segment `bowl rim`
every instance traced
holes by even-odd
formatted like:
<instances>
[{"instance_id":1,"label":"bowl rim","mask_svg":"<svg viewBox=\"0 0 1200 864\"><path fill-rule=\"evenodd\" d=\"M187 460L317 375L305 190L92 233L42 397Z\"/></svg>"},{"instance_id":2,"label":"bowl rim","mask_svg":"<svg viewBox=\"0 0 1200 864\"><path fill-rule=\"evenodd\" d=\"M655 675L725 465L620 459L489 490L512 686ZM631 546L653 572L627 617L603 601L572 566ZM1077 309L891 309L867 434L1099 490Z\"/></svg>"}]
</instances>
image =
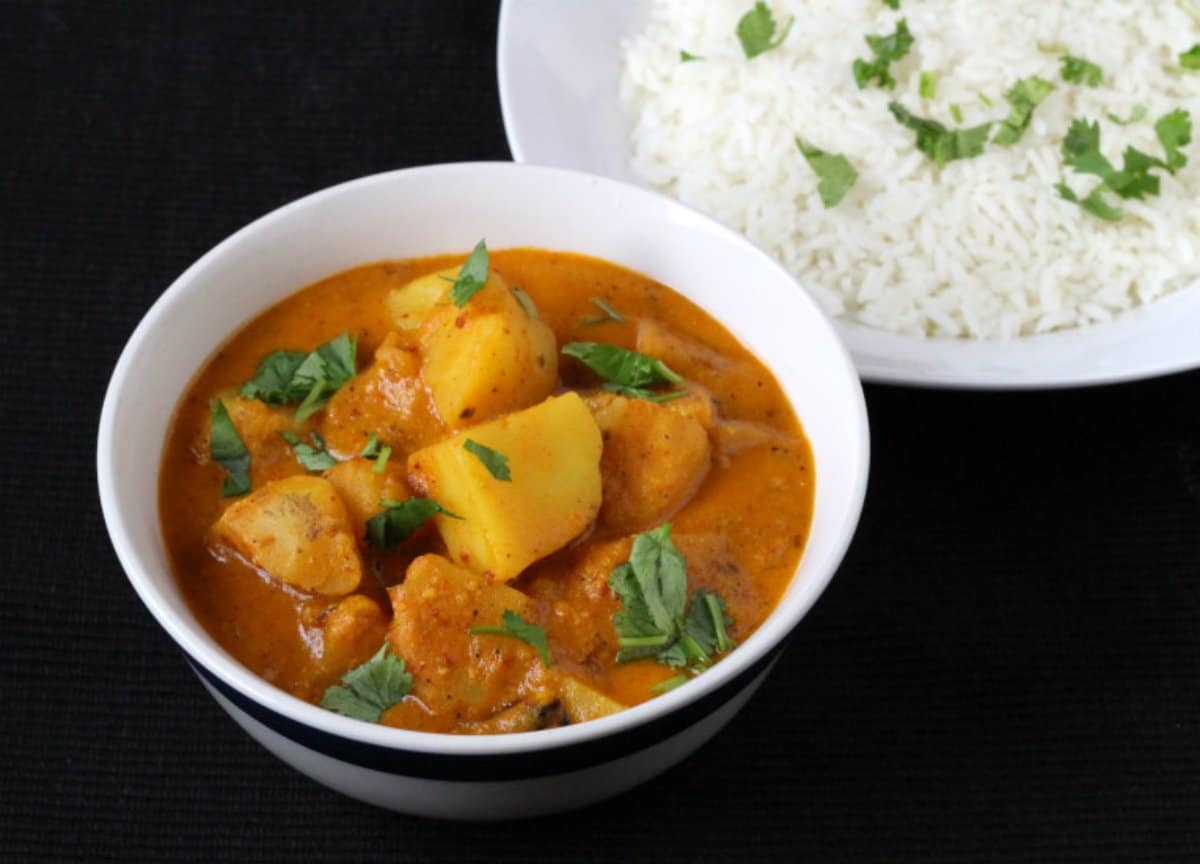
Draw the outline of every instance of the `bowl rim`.
<instances>
[{"instance_id":1,"label":"bowl rim","mask_svg":"<svg viewBox=\"0 0 1200 864\"><path fill-rule=\"evenodd\" d=\"M846 317L833 317L833 327L852 355L861 379L872 383L934 389L1015 392L1099 387L1139 381L1200 369L1200 343L1189 336L1200 323L1200 283L1199 279L1174 289L1153 300L1125 309L1110 319L1071 328L1004 339L924 338L877 328ZM515 22L536 14L531 3L501 0L496 37L496 72L503 127L514 161L521 164L552 164L570 171L595 168L576 159L547 161L537 135L531 135L523 113L515 109L518 76L511 74L520 55L514 42ZM1115 366L1096 369L1082 351L1120 351L1125 359ZM627 12L646 0L620 0L605 5L607 14ZM657 191L628 172L612 179ZM1129 341L1142 342L1141 350L1130 353L1126 348ZM1045 352L1053 352L1055 362L1046 362Z\"/></svg>"},{"instance_id":2,"label":"bowl rim","mask_svg":"<svg viewBox=\"0 0 1200 864\"><path fill-rule=\"evenodd\" d=\"M661 201L671 211L687 214L688 221L701 220L707 229L724 235L748 255L759 256L786 281L796 284L792 275L748 240L697 211L652 190L579 171L506 162L459 162L414 167L376 173L327 187L277 207L229 235L184 270L154 302L135 327L113 369L102 406L97 443L97 477L104 521L120 564L139 598L184 654L244 697L296 723L340 738L391 749L446 756L520 754L566 747L623 733L666 716L713 693L780 648L826 588L844 557L861 516L871 459L867 411L860 380L845 345L813 298L797 287L796 302L807 307L819 327L827 328L833 350L829 359L852 385L850 396L856 418L856 442L847 509L841 523L831 528L830 548L823 567L810 574L795 596L782 598L752 635L711 669L671 691L606 717L574 725L517 734L475 736L413 731L357 721L315 706L276 687L209 643L215 643L195 617L176 614L151 579L130 538L116 490L114 426L118 402L143 344L179 299L187 294L208 268L252 237L300 210L320 207L328 199L366 187L421 175L503 171L531 173L598 186L624 196Z\"/></svg>"}]
</instances>

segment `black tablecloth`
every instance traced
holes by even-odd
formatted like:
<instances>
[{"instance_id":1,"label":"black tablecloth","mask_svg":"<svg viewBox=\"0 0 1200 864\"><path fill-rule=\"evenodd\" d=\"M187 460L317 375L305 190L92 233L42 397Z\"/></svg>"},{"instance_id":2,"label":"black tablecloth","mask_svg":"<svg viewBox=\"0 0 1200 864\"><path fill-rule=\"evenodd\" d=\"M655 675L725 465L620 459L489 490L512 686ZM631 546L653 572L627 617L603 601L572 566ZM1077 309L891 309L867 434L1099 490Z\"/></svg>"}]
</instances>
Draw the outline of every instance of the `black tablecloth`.
<instances>
[{"instance_id":1,"label":"black tablecloth","mask_svg":"<svg viewBox=\"0 0 1200 864\"><path fill-rule=\"evenodd\" d=\"M575 814L519 825L461 826L396 816L340 797L292 771L249 740L209 699L127 584L108 543L96 500L93 445L103 388L122 345L143 312L181 270L231 231L294 197L346 179L399 166L507 157L494 74L495 7L469 2L338 3L5 3L0 9L0 281L2 285L4 586L0 594L0 724L0 858L232 861L631 860L1007 861L1196 861L1200 837L1200 374L1072 393L979 394L868 387L874 462L866 512L848 560L762 691L737 720L694 758L631 794Z\"/></svg>"}]
</instances>

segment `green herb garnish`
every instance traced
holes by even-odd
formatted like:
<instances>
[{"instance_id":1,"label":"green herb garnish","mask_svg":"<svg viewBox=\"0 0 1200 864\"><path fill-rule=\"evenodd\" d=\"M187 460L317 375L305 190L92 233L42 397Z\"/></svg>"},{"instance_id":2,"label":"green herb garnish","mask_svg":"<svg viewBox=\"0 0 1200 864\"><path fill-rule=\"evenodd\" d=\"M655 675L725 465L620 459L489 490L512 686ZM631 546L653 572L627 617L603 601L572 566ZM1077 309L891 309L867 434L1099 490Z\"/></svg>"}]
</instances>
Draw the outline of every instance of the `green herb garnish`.
<instances>
[{"instance_id":1,"label":"green herb garnish","mask_svg":"<svg viewBox=\"0 0 1200 864\"><path fill-rule=\"evenodd\" d=\"M890 102L888 108L899 123L916 132L916 146L941 168L951 161L975 157L981 154L988 139L993 124L989 122L976 127L952 130L934 120L917 117L897 102Z\"/></svg>"},{"instance_id":2,"label":"green herb garnish","mask_svg":"<svg viewBox=\"0 0 1200 864\"><path fill-rule=\"evenodd\" d=\"M1197 43L1186 51L1179 54L1179 61L1182 68L1189 70L1200 70L1200 43Z\"/></svg>"},{"instance_id":3,"label":"green herb garnish","mask_svg":"<svg viewBox=\"0 0 1200 864\"><path fill-rule=\"evenodd\" d=\"M812 169L819 179L818 191L826 208L834 207L843 200L858 178L858 173L844 156L836 154L830 154L811 145L797 137L794 142Z\"/></svg>"},{"instance_id":4,"label":"green herb garnish","mask_svg":"<svg viewBox=\"0 0 1200 864\"><path fill-rule=\"evenodd\" d=\"M622 323L626 320L624 316L616 310L609 304L601 298L595 297L590 297L589 302L600 310L601 314L597 315L585 316L580 319L580 324L586 326L594 326L610 322L617 323Z\"/></svg>"},{"instance_id":5,"label":"green herb garnish","mask_svg":"<svg viewBox=\"0 0 1200 864\"><path fill-rule=\"evenodd\" d=\"M899 10L900 6L900 0L882 0L883 4L893 10Z\"/></svg>"},{"instance_id":6,"label":"green herb garnish","mask_svg":"<svg viewBox=\"0 0 1200 864\"><path fill-rule=\"evenodd\" d=\"M1107 118L1112 122L1119 125L1124 126L1139 122L1145 119L1148 114L1148 109L1145 105L1139 104L1133 107L1128 118L1124 119L1115 114L1110 112L1106 114Z\"/></svg>"},{"instance_id":7,"label":"green herb garnish","mask_svg":"<svg viewBox=\"0 0 1200 864\"><path fill-rule=\"evenodd\" d=\"M278 434L292 447L297 459L304 468L310 471L319 472L330 469L338 464L337 460L328 452L323 438L315 431L310 434L311 443L304 442L300 437L289 431L283 431Z\"/></svg>"},{"instance_id":8,"label":"green herb garnish","mask_svg":"<svg viewBox=\"0 0 1200 864\"><path fill-rule=\"evenodd\" d=\"M1086 211L1104 220L1112 222L1120 221L1124 216L1123 210L1110 204L1105 200L1104 195L1107 188L1103 183L1094 188L1086 197L1081 199L1065 182L1060 182L1054 186L1060 197L1065 200L1076 204Z\"/></svg>"},{"instance_id":9,"label":"green herb garnish","mask_svg":"<svg viewBox=\"0 0 1200 864\"><path fill-rule=\"evenodd\" d=\"M1085 59L1070 55L1061 57L1061 76L1064 81L1080 84L1093 88L1100 86L1103 80L1103 71L1100 66Z\"/></svg>"},{"instance_id":10,"label":"green herb garnish","mask_svg":"<svg viewBox=\"0 0 1200 864\"><path fill-rule=\"evenodd\" d=\"M469 633L476 635L492 635L513 638L524 642L532 647L538 654L546 668L550 668L553 664L544 628L525 621L518 613L506 609L502 616L503 626L483 626L471 627Z\"/></svg>"},{"instance_id":11,"label":"green herb garnish","mask_svg":"<svg viewBox=\"0 0 1200 864\"><path fill-rule=\"evenodd\" d=\"M1056 89L1053 84L1037 76L1019 80L1004 96L1011 106L1008 117L1000 122L998 131L993 140L997 144L1007 147L1015 144L1022 138L1030 123L1034 111L1047 96Z\"/></svg>"},{"instance_id":12,"label":"green herb garnish","mask_svg":"<svg viewBox=\"0 0 1200 864\"><path fill-rule=\"evenodd\" d=\"M956 103L952 103L949 107L951 115L955 122L961 125L964 119L964 116L960 106Z\"/></svg>"},{"instance_id":13,"label":"green herb garnish","mask_svg":"<svg viewBox=\"0 0 1200 864\"><path fill-rule=\"evenodd\" d=\"M381 445L376 432L372 430L366 444L360 454L361 458L374 459L378 457L380 453Z\"/></svg>"},{"instance_id":14,"label":"green herb garnish","mask_svg":"<svg viewBox=\"0 0 1200 864\"><path fill-rule=\"evenodd\" d=\"M670 523L635 537L629 560L610 573L609 585L622 602L622 608L612 617L619 644L618 663L650 657L661 663L696 674L711 665L715 655L731 650L735 644L728 634L729 621L723 602L717 595L698 589L688 604L686 562L672 541Z\"/></svg>"},{"instance_id":15,"label":"green herb garnish","mask_svg":"<svg viewBox=\"0 0 1200 864\"><path fill-rule=\"evenodd\" d=\"M752 9L743 15L737 24L736 33L747 59L752 59L761 54L779 47L786 38L794 22L794 18L789 18L776 39L776 22L767 4L759 0Z\"/></svg>"},{"instance_id":16,"label":"green herb garnish","mask_svg":"<svg viewBox=\"0 0 1200 864\"><path fill-rule=\"evenodd\" d=\"M919 94L922 99L929 100L936 98L936 94L938 81L938 76L936 72L921 71L919 81Z\"/></svg>"},{"instance_id":17,"label":"green herb garnish","mask_svg":"<svg viewBox=\"0 0 1200 864\"><path fill-rule=\"evenodd\" d=\"M647 398L649 388L682 383L684 379L661 360L613 345L590 342L573 342L562 347L562 353L580 360L605 380L604 389L636 398Z\"/></svg>"},{"instance_id":18,"label":"green herb garnish","mask_svg":"<svg viewBox=\"0 0 1200 864\"><path fill-rule=\"evenodd\" d=\"M876 81L881 88L890 89L897 83L890 73L890 65L906 56L914 41L908 29L906 19L900 19L895 32L886 36L868 35L864 37L868 45L875 56L871 61L856 59L853 64L853 74L859 88L863 90L872 80Z\"/></svg>"},{"instance_id":19,"label":"green herb garnish","mask_svg":"<svg viewBox=\"0 0 1200 864\"><path fill-rule=\"evenodd\" d=\"M270 405L281 405L297 402L301 403L295 414L296 421L303 421L327 402L328 398L355 375L357 340L344 333L309 353L277 351L267 355L259 365L254 378L244 384L240 393L247 398L256 398Z\"/></svg>"},{"instance_id":20,"label":"green herb garnish","mask_svg":"<svg viewBox=\"0 0 1200 864\"><path fill-rule=\"evenodd\" d=\"M473 249L460 270L458 276L454 281L449 295L454 305L461 308L486 285L489 273L489 255L485 241L481 239Z\"/></svg>"},{"instance_id":21,"label":"green herb garnish","mask_svg":"<svg viewBox=\"0 0 1200 864\"><path fill-rule=\"evenodd\" d=\"M439 513L456 520L461 518L443 507L432 499L416 497L401 501L382 499L379 504L387 509L367 520L366 525L366 540L371 547L385 553L391 553L397 545L410 537L433 516Z\"/></svg>"},{"instance_id":22,"label":"green herb garnish","mask_svg":"<svg viewBox=\"0 0 1200 864\"><path fill-rule=\"evenodd\" d=\"M511 482L511 474L508 464L508 457L469 438L464 441L463 448L477 457L495 479L506 482Z\"/></svg>"},{"instance_id":23,"label":"green herb garnish","mask_svg":"<svg viewBox=\"0 0 1200 864\"><path fill-rule=\"evenodd\" d=\"M387 464L392 454L392 448L388 445L381 443L378 438L377 433L373 431L370 435L367 443L361 452L362 459L374 460L373 473L382 474L386 469Z\"/></svg>"},{"instance_id":24,"label":"green herb garnish","mask_svg":"<svg viewBox=\"0 0 1200 864\"><path fill-rule=\"evenodd\" d=\"M326 690L320 702L321 707L349 717L369 722L378 722L384 712L402 701L411 692L413 685L412 675L407 671L404 660L391 653L389 645L385 644L371 659L343 675L339 682Z\"/></svg>"},{"instance_id":25,"label":"green herb garnish","mask_svg":"<svg viewBox=\"0 0 1200 864\"><path fill-rule=\"evenodd\" d=\"M698 55L695 55L685 50L680 50L680 63L703 61L705 58Z\"/></svg>"},{"instance_id":26,"label":"green herb garnish","mask_svg":"<svg viewBox=\"0 0 1200 864\"><path fill-rule=\"evenodd\" d=\"M223 467L227 473L221 488L221 496L232 497L243 495L250 490L250 478L249 474L251 457L229 415L221 399L215 399L210 404L211 425L210 442L210 454L212 459Z\"/></svg>"},{"instance_id":27,"label":"green herb garnish","mask_svg":"<svg viewBox=\"0 0 1200 864\"><path fill-rule=\"evenodd\" d=\"M1172 173L1188 164L1188 158L1179 150L1192 142L1192 122L1189 111L1178 109L1162 117L1155 123L1155 131L1166 156L1165 167Z\"/></svg>"}]
</instances>

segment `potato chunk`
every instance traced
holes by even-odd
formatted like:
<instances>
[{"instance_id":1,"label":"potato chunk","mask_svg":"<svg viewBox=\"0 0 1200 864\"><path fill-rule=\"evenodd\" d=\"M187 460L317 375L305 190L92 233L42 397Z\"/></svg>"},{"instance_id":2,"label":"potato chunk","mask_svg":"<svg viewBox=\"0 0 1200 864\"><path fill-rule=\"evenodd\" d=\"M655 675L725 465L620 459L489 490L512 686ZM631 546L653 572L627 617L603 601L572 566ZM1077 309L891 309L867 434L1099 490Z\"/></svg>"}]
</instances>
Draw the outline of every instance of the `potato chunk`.
<instances>
[{"instance_id":1,"label":"potato chunk","mask_svg":"<svg viewBox=\"0 0 1200 864\"><path fill-rule=\"evenodd\" d=\"M403 500L410 497L405 468L395 460L389 461L383 473L375 473L375 461L357 458L340 463L324 472L324 476L336 489L345 505L357 536L362 537L367 520L381 512L380 500L384 498Z\"/></svg>"},{"instance_id":2,"label":"potato chunk","mask_svg":"<svg viewBox=\"0 0 1200 864\"><path fill-rule=\"evenodd\" d=\"M385 305L393 322L402 330L415 330L420 328L436 309L442 308L456 309L448 297L461 268L457 266L421 276L398 288L393 289L385 296ZM467 307L483 313L494 312L506 313L513 309L520 308L507 282L494 270L489 272L488 278L483 288L472 297Z\"/></svg>"},{"instance_id":3,"label":"potato chunk","mask_svg":"<svg viewBox=\"0 0 1200 864\"><path fill-rule=\"evenodd\" d=\"M410 481L460 518L434 517L453 560L503 581L511 580L529 564L561 548L591 524L601 506L601 437L596 422L577 393L567 393L530 408L473 428L409 456ZM492 475L481 459L463 447L468 438L507 457L511 481L501 481Z\"/></svg>"},{"instance_id":4,"label":"potato chunk","mask_svg":"<svg viewBox=\"0 0 1200 864\"><path fill-rule=\"evenodd\" d=\"M229 506L214 526L214 535L272 577L307 592L340 596L353 591L361 581L362 568L346 507L329 481L319 477L298 475L271 482Z\"/></svg>"},{"instance_id":5,"label":"potato chunk","mask_svg":"<svg viewBox=\"0 0 1200 864\"><path fill-rule=\"evenodd\" d=\"M560 678L559 692L561 701L569 722L574 723L582 722L613 714L627 707L573 677L564 675Z\"/></svg>"},{"instance_id":6,"label":"potato chunk","mask_svg":"<svg viewBox=\"0 0 1200 864\"><path fill-rule=\"evenodd\" d=\"M441 436L444 430L420 376L420 362L416 344L403 334L393 332L388 335L376 350L371 365L335 393L322 413L321 431L333 451L343 457L359 454L373 431L383 440L404 451L410 451Z\"/></svg>"},{"instance_id":7,"label":"potato chunk","mask_svg":"<svg viewBox=\"0 0 1200 864\"><path fill-rule=\"evenodd\" d=\"M327 687L348 671L368 660L377 652L387 636L388 618L379 603L362 594L353 594L344 598L325 614L322 624L322 650L317 678Z\"/></svg>"},{"instance_id":8,"label":"potato chunk","mask_svg":"<svg viewBox=\"0 0 1200 864\"><path fill-rule=\"evenodd\" d=\"M617 530L630 533L650 528L668 518L690 499L707 474L711 459L711 448L705 428L693 417L647 400L616 397L599 407L595 416L604 438L601 472L603 479L603 505L599 516L605 524Z\"/></svg>"},{"instance_id":9,"label":"potato chunk","mask_svg":"<svg viewBox=\"0 0 1200 864\"><path fill-rule=\"evenodd\" d=\"M393 651L404 658L414 679L414 694L435 714L467 723L484 720L522 701L543 705L553 699L553 682L533 649L521 640L496 635L473 635L468 631L475 626L500 626L505 609L530 619L529 598L512 588L496 584L437 555L424 555L411 562L404 582L390 590L394 615L389 637Z\"/></svg>"}]
</instances>

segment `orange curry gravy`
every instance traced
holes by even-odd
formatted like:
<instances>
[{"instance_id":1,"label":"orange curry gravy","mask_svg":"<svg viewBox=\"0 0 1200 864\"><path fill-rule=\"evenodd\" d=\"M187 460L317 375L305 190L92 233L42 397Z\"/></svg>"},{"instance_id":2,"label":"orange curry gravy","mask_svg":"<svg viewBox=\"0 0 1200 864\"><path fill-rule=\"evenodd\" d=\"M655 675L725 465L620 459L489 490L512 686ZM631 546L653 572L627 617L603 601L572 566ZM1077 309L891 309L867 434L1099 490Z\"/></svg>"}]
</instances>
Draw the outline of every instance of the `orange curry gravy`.
<instances>
[{"instance_id":1,"label":"orange curry gravy","mask_svg":"<svg viewBox=\"0 0 1200 864\"><path fill-rule=\"evenodd\" d=\"M428 526L385 556L357 538L364 577L351 599L306 593L276 580L213 538L213 526L234 500L220 497L224 470L209 457L210 401L222 397L252 457L251 488L306 472L278 433L319 431L337 459L355 458L373 431L393 447L386 497L407 497L405 463L409 450L447 436L417 372L398 379L368 375L375 352L394 327L384 295L421 275L462 264L462 255L367 264L312 284L263 313L231 338L199 373L180 403L166 442L160 477L160 518L173 569L194 614L216 640L255 673L297 696L315 702L350 669L374 656L388 635L397 646L389 589L404 582L409 563L425 553L447 554L438 533ZM625 707L653 697L652 686L678 674L649 658L618 665L613 615L621 606L606 582L612 570L628 559L633 535L668 521L688 567L688 591L703 587L724 597L732 623L730 634L740 642L762 623L784 591L801 555L811 522L814 476L810 447L775 377L712 317L668 288L609 262L576 255L520 248L491 254L491 270L528 293L559 347L571 341L607 342L660 357L716 408L704 424L712 456L684 503L652 524L612 526L601 518L573 542L533 564L508 584L531 598L524 617L546 628L555 676L569 676ZM236 395L265 355L279 349L308 351L344 332L358 336L358 376L306 422L294 425L295 404L275 408ZM469 713L442 707L440 690L423 691L422 665L406 657L417 682L411 695L380 718L386 724L444 732L504 732L585 718L537 713L538 721L514 720L512 686L487 687ZM484 676L532 675L511 666L540 663L533 651L517 640L478 636L504 664L481 669ZM578 361L559 355L558 390L595 394L599 379ZM600 313L590 298L600 298L622 314L624 321L582 322ZM453 664L463 657L448 646L435 665ZM653 446L647 446L645 472L656 472ZM538 692L554 691L542 673ZM402 403L410 412L400 419L392 409Z\"/></svg>"}]
</instances>

